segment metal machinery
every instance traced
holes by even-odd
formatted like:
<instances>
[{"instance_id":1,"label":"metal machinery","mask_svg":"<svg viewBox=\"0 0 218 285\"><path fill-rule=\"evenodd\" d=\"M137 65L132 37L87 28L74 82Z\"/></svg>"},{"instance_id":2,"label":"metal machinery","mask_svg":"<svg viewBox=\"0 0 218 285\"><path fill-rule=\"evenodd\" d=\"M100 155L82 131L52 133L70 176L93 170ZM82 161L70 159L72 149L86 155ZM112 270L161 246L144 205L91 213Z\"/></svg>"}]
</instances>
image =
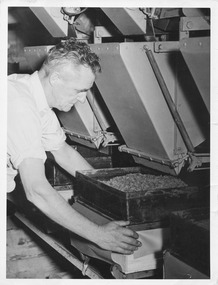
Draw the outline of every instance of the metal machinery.
<instances>
[{"instance_id":1,"label":"metal machinery","mask_svg":"<svg viewBox=\"0 0 218 285\"><path fill-rule=\"evenodd\" d=\"M134 159L134 166L139 166L172 176L186 177L205 190L208 185L210 153L210 9L182 8L119 8L41 7L15 8L8 10L12 20L24 16L30 20L30 27L36 25L39 32L35 38L28 41L24 40L19 67L21 72L31 72L38 68L49 48L61 38L72 36L89 43L93 51L101 58L102 73L98 75L96 82L87 97L85 104L78 104L67 113L57 111L58 116L69 139L75 145L79 145L96 150L100 153L113 154L114 148ZM85 241L71 236L72 245L79 249L84 259L85 268L88 268L88 259L92 257L105 261L112 264L112 273L115 278L137 278L149 276L150 273L162 267L162 251L165 247L165 241L169 241L169 226L165 227L161 224L148 227L148 223L144 221L132 225L141 235L144 245L142 250L130 257L126 257L103 251ZM109 219L106 215L79 201L73 204L76 209L99 223L103 223ZM193 278L208 278L208 270L206 274L200 272ZM192 207L210 207L205 203L192 203Z\"/></svg>"}]
</instances>

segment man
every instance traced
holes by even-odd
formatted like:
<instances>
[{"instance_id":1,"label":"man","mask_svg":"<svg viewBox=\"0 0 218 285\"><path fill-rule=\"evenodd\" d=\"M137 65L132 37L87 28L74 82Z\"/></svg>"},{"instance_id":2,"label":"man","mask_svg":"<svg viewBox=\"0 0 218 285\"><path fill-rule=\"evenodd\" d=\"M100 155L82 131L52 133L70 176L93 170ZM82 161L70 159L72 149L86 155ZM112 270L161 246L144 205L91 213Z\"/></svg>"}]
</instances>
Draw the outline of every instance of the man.
<instances>
[{"instance_id":1,"label":"man","mask_svg":"<svg viewBox=\"0 0 218 285\"><path fill-rule=\"evenodd\" d=\"M83 170L92 168L82 156L65 142L65 135L52 108L56 108L66 112L70 110L75 103L79 102L83 103L86 99L87 92L92 86L95 80L96 74L101 71L99 60L96 54L92 53L90 48L87 44L71 39L61 42L50 50L47 57L40 70L35 72L31 75L23 75L13 74L8 77L8 153L7 158L8 188L8 192L14 191L15 185L14 178L19 173L27 199L31 202L46 215L54 221L71 231L93 242L102 248L124 254L132 254L141 244L137 239L138 237L137 233L124 227L129 223L124 221L114 221L102 226L97 225L80 214L71 207L50 185L45 176L44 163L46 159L45 151L50 151L53 155L57 163L74 177L76 170Z\"/></svg>"}]
</instances>

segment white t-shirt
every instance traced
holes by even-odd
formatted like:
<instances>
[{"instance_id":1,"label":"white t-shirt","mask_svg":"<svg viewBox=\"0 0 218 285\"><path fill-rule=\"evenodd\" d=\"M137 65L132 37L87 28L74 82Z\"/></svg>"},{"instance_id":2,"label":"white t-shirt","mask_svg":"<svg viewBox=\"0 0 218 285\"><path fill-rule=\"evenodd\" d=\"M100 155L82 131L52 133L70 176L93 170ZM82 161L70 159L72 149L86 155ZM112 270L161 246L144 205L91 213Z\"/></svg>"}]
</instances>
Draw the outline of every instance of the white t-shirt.
<instances>
[{"instance_id":1,"label":"white t-shirt","mask_svg":"<svg viewBox=\"0 0 218 285\"><path fill-rule=\"evenodd\" d=\"M45 163L46 157L45 151L58 150L63 144L66 138L66 137L54 112L48 105L41 83L38 76L38 72L36 71L31 75L13 74L8 77L8 97L7 140L7 192L13 191L15 187L14 179L18 172L18 165L26 158L41 158Z\"/></svg>"}]
</instances>

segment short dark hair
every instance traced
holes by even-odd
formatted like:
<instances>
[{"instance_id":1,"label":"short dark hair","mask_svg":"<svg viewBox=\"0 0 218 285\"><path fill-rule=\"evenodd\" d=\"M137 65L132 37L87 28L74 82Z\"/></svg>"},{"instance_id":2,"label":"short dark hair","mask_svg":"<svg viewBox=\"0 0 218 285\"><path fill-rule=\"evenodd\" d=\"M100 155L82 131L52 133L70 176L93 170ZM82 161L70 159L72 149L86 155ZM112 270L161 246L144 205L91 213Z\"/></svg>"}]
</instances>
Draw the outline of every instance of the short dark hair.
<instances>
[{"instance_id":1,"label":"short dark hair","mask_svg":"<svg viewBox=\"0 0 218 285\"><path fill-rule=\"evenodd\" d=\"M82 65L86 66L91 68L94 74L101 72L100 60L98 56L93 52L88 44L84 42L76 40L75 38L68 38L70 39L63 40L59 43L50 49L42 67L45 68L48 73L50 69L49 68L54 67L71 62L73 64L77 66Z\"/></svg>"}]
</instances>

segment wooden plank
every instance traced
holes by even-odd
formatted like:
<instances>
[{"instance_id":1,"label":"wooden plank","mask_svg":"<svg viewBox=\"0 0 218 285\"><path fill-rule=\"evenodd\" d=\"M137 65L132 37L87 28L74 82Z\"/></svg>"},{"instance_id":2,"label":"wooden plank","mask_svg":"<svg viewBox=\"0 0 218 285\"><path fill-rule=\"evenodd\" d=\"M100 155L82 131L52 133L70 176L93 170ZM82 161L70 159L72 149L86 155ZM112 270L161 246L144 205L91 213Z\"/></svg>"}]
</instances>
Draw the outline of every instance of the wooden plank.
<instances>
[{"instance_id":1,"label":"wooden plank","mask_svg":"<svg viewBox=\"0 0 218 285\"><path fill-rule=\"evenodd\" d=\"M40 238L48 245L53 248L53 249L67 260L77 268L85 275L92 279L103 279L103 278L95 269L90 266L84 267L84 263L79 260L69 251L60 243L53 238L45 234L36 227L26 218L21 214L17 212L16 214L15 212L15 217L18 219L34 233Z\"/></svg>"},{"instance_id":2,"label":"wooden plank","mask_svg":"<svg viewBox=\"0 0 218 285\"><path fill-rule=\"evenodd\" d=\"M59 268L55 262L51 260L48 256L44 254L45 255L35 257L27 258L28 257L23 258L23 256L17 256L15 260L7 260L7 268L6 270L7 274L7 278L31 278L50 279L54 277L52 276L60 276L65 275L65 279L67 275L69 279L73 279L73 274L69 274L69 272L64 272Z\"/></svg>"},{"instance_id":3,"label":"wooden plank","mask_svg":"<svg viewBox=\"0 0 218 285\"><path fill-rule=\"evenodd\" d=\"M46 252L40 243L35 242L33 238L30 233L21 228L19 223L12 217L7 217L7 253L6 274L7 278L37 278L50 279L54 277L59 278L72 279L74 275L74 272L68 270L64 264L51 257L50 253Z\"/></svg>"}]
</instances>

